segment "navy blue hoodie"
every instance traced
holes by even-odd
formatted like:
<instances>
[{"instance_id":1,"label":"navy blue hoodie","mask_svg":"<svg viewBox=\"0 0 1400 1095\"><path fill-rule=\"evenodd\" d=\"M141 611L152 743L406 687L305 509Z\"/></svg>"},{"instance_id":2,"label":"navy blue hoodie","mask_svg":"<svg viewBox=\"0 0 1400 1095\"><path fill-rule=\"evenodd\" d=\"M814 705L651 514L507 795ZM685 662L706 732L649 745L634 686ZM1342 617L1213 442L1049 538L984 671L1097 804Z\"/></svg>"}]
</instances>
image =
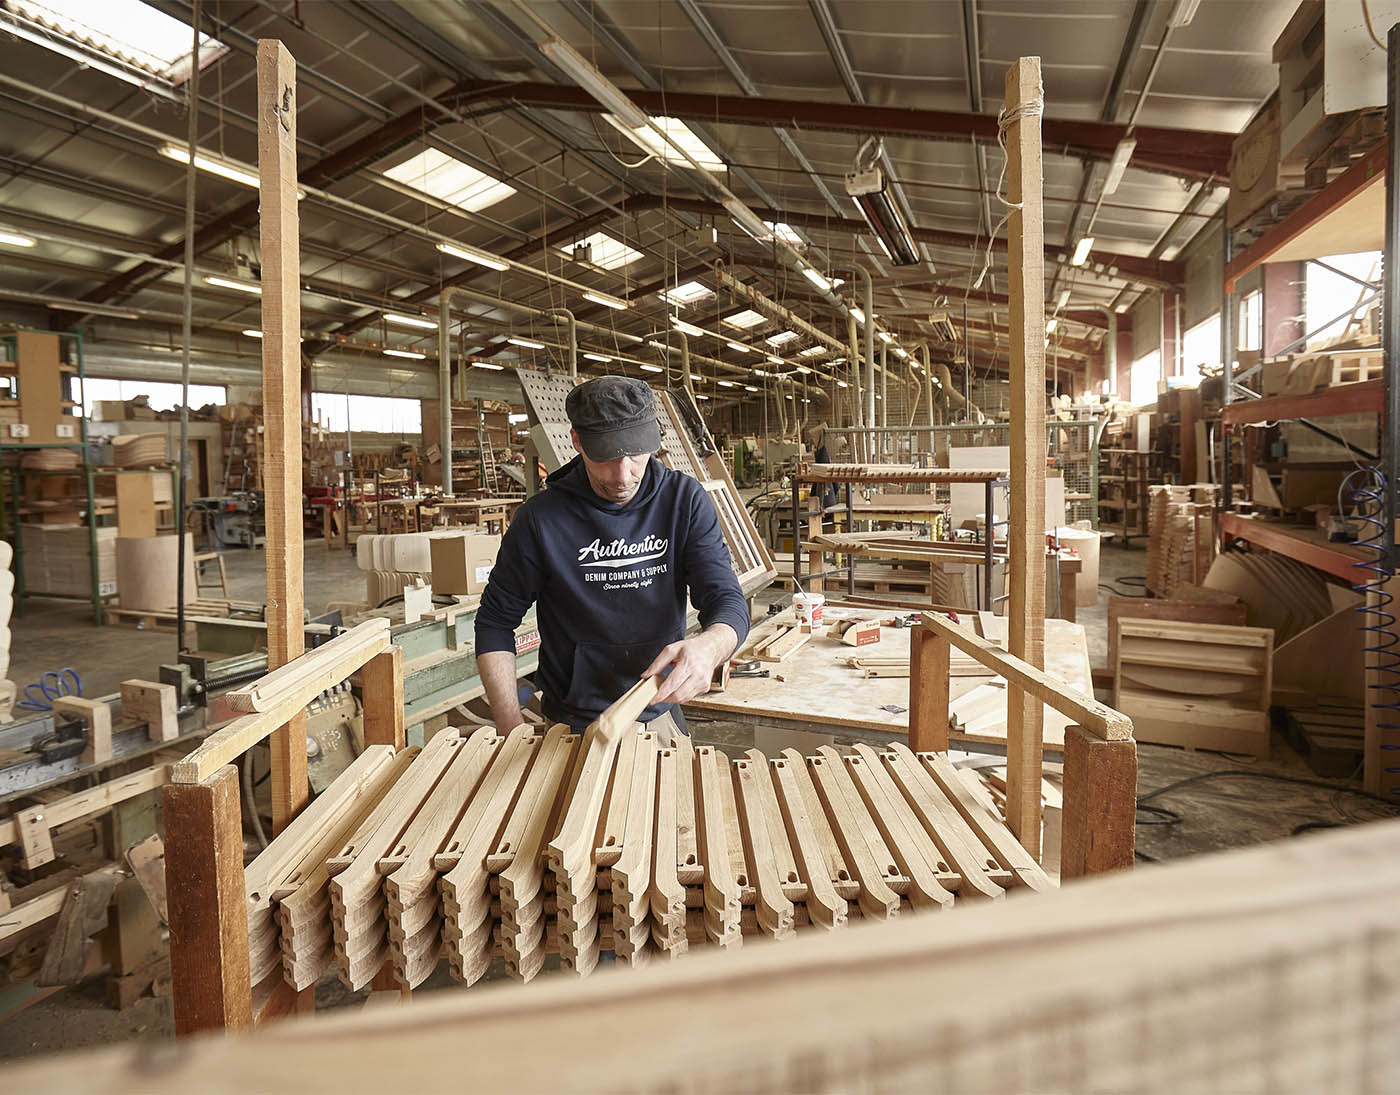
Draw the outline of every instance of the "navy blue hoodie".
<instances>
[{"instance_id":1,"label":"navy blue hoodie","mask_svg":"<svg viewBox=\"0 0 1400 1095\"><path fill-rule=\"evenodd\" d=\"M627 504L613 504L594 494L580 456L547 477L549 489L525 502L508 528L475 619L475 652L515 651L514 631L532 603L536 602L541 644L536 680L543 693L543 711L549 718L576 726L587 724L632 686L663 647L684 637L687 589L703 628L720 621L732 627L742 642L748 632L749 611L733 571L714 505L696 479L669 469L653 456L636 495ZM649 722L672 706L667 704L647 708L641 720Z\"/></svg>"}]
</instances>

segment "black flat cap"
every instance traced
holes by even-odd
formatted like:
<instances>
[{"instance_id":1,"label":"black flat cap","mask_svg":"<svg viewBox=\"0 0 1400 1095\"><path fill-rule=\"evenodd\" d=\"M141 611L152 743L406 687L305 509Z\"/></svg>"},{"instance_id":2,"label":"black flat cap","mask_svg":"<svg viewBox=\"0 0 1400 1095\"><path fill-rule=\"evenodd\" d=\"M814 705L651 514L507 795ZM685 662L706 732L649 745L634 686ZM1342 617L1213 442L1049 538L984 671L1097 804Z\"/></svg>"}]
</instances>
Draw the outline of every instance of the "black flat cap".
<instances>
[{"instance_id":1,"label":"black flat cap","mask_svg":"<svg viewBox=\"0 0 1400 1095\"><path fill-rule=\"evenodd\" d=\"M661 447L656 405L652 391L644 381L620 376L603 376L574 387L566 398L565 409L585 453L592 461L605 462L621 457L658 452Z\"/></svg>"}]
</instances>

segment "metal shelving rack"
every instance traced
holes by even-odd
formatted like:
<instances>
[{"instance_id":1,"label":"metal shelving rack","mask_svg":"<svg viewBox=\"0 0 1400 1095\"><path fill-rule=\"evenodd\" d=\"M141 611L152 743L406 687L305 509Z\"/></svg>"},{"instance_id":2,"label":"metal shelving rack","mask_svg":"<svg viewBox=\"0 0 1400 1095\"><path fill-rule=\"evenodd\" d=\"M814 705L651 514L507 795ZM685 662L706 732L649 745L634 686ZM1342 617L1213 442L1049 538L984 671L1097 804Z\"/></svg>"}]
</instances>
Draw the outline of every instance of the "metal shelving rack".
<instances>
[{"instance_id":1,"label":"metal shelving rack","mask_svg":"<svg viewBox=\"0 0 1400 1095\"><path fill-rule=\"evenodd\" d=\"M86 523L88 534L90 573L90 596L52 594L48 596L91 601L95 625L102 626L104 600L116 594L103 595L100 590L97 544L97 516L95 511L93 463L89 460L87 418L80 413L77 417L80 438L74 442L26 442L13 440L0 430L0 465L7 453L56 448L78 450L82 463L81 471L86 485ZM25 592L23 574L23 555L19 508L24 471L16 466L5 469L10 475L11 495L15 502L14 526L11 530L3 499L0 497L0 535L11 541L14 552L15 590L15 614L23 617ZM47 334L72 341L76 360L77 398L74 402L80 411L85 402L84 341L82 331L51 331L26 329L26 333ZM0 334L0 341L12 343L12 352L17 353L17 329L11 328Z\"/></svg>"}]
</instances>

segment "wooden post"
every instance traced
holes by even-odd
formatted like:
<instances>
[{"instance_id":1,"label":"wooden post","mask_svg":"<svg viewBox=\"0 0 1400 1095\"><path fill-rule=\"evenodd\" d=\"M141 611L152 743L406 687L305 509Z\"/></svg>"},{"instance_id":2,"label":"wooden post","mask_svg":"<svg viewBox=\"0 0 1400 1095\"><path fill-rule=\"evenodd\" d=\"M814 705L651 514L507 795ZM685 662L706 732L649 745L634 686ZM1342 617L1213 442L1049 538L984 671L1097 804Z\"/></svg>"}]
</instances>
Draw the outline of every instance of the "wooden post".
<instances>
[{"instance_id":1,"label":"wooden post","mask_svg":"<svg viewBox=\"0 0 1400 1095\"><path fill-rule=\"evenodd\" d=\"M916 626L910 634L910 681L909 748L915 752L946 752L949 746L948 737L950 693L950 643L945 637L931 632L922 626Z\"/></svg>"},{"instance_id":2,"label":"wooden post","mask_svg":"<svg viewBox=\"0 0 1400 1095\"><path fill-rule=\"evenodd\" d=\"M368 660L361 670L361 694L363 710L363 733L365 745L388 744L401 751L405 746L406 741L402 654L402 647L392 646Z\"/></svg>"},{"instance_id":3,"label":"wooden post","mask_svg":"<svg viewBox=\"0 0 1400 1095\"><path fill-rule=\"evenodd\" d=\"M378 744L388 744L399 750L405 749L406 737L402 662L403 648L392 646L368 660L360 671L364 742L366 747ZM392 960L387 960L371 981L371 992L399 991L404 998L411 997L411 990L399 984Z\"/></svg>"},{"instance_id":4,"label":"wooden post","mask_svg":"<svg viewBox=\"0 0 1400 1095\"><path fill-rule=\"evenodd\" d=\"M1065 729L1063 803L1060 872L1061 881L1113 870L1131 868L1134 864L1137 759L1135 741L1107 741L1072 724Z\"/></svg>"},{"instance_id":5,"label":"wooden post","mask_svg":"<svg viewBox=\"0 0 1400 1095\"><path fill-rule=\"evenodd\" d=\"M166 871L172 883L168 888L172 988L176 1034L185 1035L207 1030L238 1030L252 1027L252 1002L238 771L229 764L200 784L167 784L163 791L163 821L166 833Z\"/></svg>"},{"instance_id":6,"label":"wooden post","mask_svg":"<svg viewBox=\"0 0 1400 1095\"><path fill-rule=\"evenodd\" d=\"M1007 71L1005 82L1006 144L1008 201L1013 205L1008 224L1011 435L1011 489L1008 544L1011 591L1008 611L1008 652L1038 668L1043 667L1045 581L1044 498L1045 420L1044 299L1041 120L1043 92L1039 57L1021 58ZM1040 845L1043 708L1040 701L1013 684L1008 687L1007 758L1007 824L1024 847L1038 858Z\"/></svg>"},{"instance_id":7,"label":"wooden post","mask_svg":"<svg viewBox=\"0 0 1400 1095\"><path fill-rule=\"evenodd\" d=\"M269 671L302 654L304 641L302 482L299 226L297 206L295 61L279 40L259 40L257 49L260 200L262 367L265 436L266 584ZM301 712L271 736L271 796L274 833L283 830L307 801L305 714Z\"/></svg>"}]
</instances>

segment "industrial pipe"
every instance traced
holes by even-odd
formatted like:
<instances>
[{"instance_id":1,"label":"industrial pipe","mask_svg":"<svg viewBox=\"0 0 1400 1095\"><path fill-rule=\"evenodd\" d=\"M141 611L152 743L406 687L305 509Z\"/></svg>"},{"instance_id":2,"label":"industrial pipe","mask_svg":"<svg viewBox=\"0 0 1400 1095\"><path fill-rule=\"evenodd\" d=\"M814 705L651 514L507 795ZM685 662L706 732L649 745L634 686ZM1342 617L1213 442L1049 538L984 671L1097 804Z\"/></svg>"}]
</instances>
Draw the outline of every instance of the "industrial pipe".
<instances>
[{"instance_id":1,"label":"industrial pipe","mask_svg":"<svg viewBox=\"0 0 1400 1095\"><path fill-rule=\"evenodd\" d=\"M569 374L572 379L577 380L578 373L577 364L578 349L577 330L577 320L573 312L566 308L561 307L550 310L552 315L564 317L567 323L568 335L568 358Z\"/></svg>"},{"instance_id":2,"label":"industrial pipe","mask_svg":"<svg viewBox=\"0 0 1400 1095\"><path fill-rule=\"evenodd\" d=\"M1106 318L1108 326L1105 341L1104 365L1106 378L1109 382L1109 390L1116 390L1117 381L1116 370L1117 347L1118 341L1118 314L1111 308L1099 305L1086 305L1084 310L1093 310L1103 314Z\"/></svg>"},{"instance_id":3,"label":"industrial pipe","mask_svg":"<svg viewBox=\"0 0 1400 1095\"><path fill-rule=\"evenodd\" d=\"M454 495L453 470L450 308L450 300L453 289L449 288L442 291L439 298L438 330L439 340L438 376L439 420L439 444L441 456L443 494L450 497Z\"/></svg>"}]
</instances>

